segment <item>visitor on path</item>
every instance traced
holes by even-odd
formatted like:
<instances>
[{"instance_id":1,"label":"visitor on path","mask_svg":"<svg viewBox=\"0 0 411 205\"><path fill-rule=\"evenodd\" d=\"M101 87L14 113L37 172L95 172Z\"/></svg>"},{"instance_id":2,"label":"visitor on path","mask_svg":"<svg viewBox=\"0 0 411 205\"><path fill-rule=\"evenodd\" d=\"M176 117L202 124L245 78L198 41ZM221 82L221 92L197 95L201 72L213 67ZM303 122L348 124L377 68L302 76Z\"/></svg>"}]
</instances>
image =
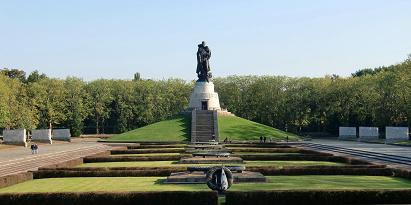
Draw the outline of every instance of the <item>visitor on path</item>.
<instances>
[{"instance_id":1,"label":"visitor on path","mask_svg":"<svg viewBox=\"0 0 411 205\"><path fill-rule=\"evenodd\" d=\"M38 145L36 144L34 144L34 154L38 154Z\"/></svg>"},{"instance_id":2,"label":"visitor on path","mask_svg":"<svg viewBox=\"0 0 411 205\"><path fill-rule=\"evenodd\" d=\"M286 141L288 144L289 139L288 134L286 137Z\"/></svg>"},{"instance_id":3,"label":"visitor on path","mask_svg":"<svg viewBox=\"0 0 411 205\"><path fill-rule=\"evenodd\" d=\"M213 133L212 138L212 140L215 141L216 139L215 135Z\"/></svg>"},{"instance_id":4,"label":"visitor on path","mask_svg":"<svg viewBox=\"0 0 411 205\"><path fill-rule=\"evenodd\" d=\"M260 135L260 143L262 143L263 139L262 135L261 137Z\"/></svg>"},{"instance_id":5,"label":"visitor on path","mask_svg":"<svg viewBox=\"0 0 411 205\"><path fill-rule=\"evenodd\" d=\"M34 144L31 144L30 148L33 155L34 154L35 154Z\"/></svg>"},{"instance_id":6,"label":"visitor on path","mask_svg":"<svg viewBox=\"0 0 411 205\"><path fill-rule=\"evenodd\" d=\"M266 143L266 137L264 135L263 140L263 142Z\"/></svg>"},{"instance_id":7,"label":"visitor on path","mask_svg":"<svg viewBox=\"0 0 411 205\"><path fill-rule=\"evenodd\" d=\"M224 139L224 143L227 143L228 142L228 138L227 137Z\"/></svg>"}]
</instances>

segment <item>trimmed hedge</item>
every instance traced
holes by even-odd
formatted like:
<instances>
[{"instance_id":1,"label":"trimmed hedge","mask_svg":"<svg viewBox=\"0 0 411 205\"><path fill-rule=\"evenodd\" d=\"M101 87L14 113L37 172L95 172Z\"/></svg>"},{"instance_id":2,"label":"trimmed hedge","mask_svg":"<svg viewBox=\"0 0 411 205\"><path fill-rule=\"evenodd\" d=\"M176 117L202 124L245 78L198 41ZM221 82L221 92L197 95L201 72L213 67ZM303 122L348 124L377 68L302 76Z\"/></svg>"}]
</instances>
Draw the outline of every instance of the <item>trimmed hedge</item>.
<instances>
[{"instance_id":1,"label":"trimmed hedge","mask_svg":"<svg viewBox=\"0 0 411 205\"><path fill-rule=\"evenodd\" d=\"M186 144L181 144L179 145L130 145L126 147L129 149L145 149L162 148L183 148L187 146Z\"/></svg>"},{"instance_id":2,"label":"trimmed hedge","mask_svg":"<svg viewBox=\"0 0 411 205\"><path fill-rule=\"evenodd\" d=\"M301 149L297 148L228 148L229 151L236 152L257 152L262 153L260 152L271 153L300 153Z\"/></svg>"},{"instance_id":3,"label":"trimmed hedge","mask_svg":"<svg viewBox=\"0 0 411 205\"><path fill-rule=\"evenodd\" d=\"M247 167L246 170L249 171L259 172L264 175L358 175L379 176L393 176L393 171L389 168L383 168L353 167L344 167L332 166L330 167L326 166L320 167L322 166L314 166L310 167L291 167L279 168L257 167Z\"/></svg>"},{"instance_id":4,"label":"trimmed hedge","mask_svg":"<svg viewBox=\"0 0 411 205\"><path fill-rule=\"evenodd\" d=\"M178 171L184 171L187 169L184 167L175 167L169 166L167 167L83 167L63 168L54 168L56 169L48 168L40 168L39 171L46 170L51 170L70 171L100 171L119 170L155 170L168 169L172 169Z\"/></svg>"},{"instance_id":5,"label":"trimmed hedge","mask_svg":"<svg viewBox=\"0 0 411 205\"><path fill-rule=\"evenodd\" d=\"M185 151L185 149L183 148L175 148L171 149L139 149L121 150L113 150L112 149L111 154L115 155L116 154L140 154L157 153L184 153Z\"/></svg>"},{"instance_id":6,"label":"trimmed hedge","mask_svg":"<svg viewBox=\"0 0 411 205\"><path fill-rule=\"evenodd\" d=\"M289 191L271 191L233 192L230 191L226 193L226 205L273 205L271 204L282 205L312 204L319 205L323 204L325 205L334 204L332 205L341 204L411 204L411 190L336 190L319 191L313 190L291 190Z\"/></svg>"},{"instance_id":7,"label":"trimmed hedge","mask_svg":"<svg viewBox=\"0 0 411 205\"><path fill-rule=\"evenodd\" d=\"M173 161L180 160L182 156L183 157L187 157L192 155L175 155L173 156L120 156L100 157L87 157L83 159L84 163L101 162L115 162L134 161Z\"/></svg>"},{"instance_id":8,"label":"trimmed hedge","mask_svg":"<svg viewBox=\"0 0 411 205\"><path fill-rule=\"evenodd\" d=\"M170 192L119 192L75 193L35 193L13 194L0 194L0 200L2 205L42 205L46 204L57 205L118 205L133 205L137 204L142 205L218 205L218 196L216 192L206 191L193 192L175 191Z\"/></svg>"},{"instance_id":9,"label":"trimmed hedge","mask_svg":"<svg viewBox=\"0 0 411 205\"><path fill-rule=\"evenodd\" d=\"M52 168L69 167L73 167L83 164L83 158L80 158L76 159L70 160L63 162L62 162L55 164L46 166L43 168Z\"/></svg>"},{"instance_id":10,"label":"trimmed hedge","mask_svg":"<svg viewBox=\"0 0 411 205\"><path fill-rule=\"evenodd\" d=\"M238 154L234 154L230 156L236 156L240 157L244 160L252 161L265 160L285 160L302 161L300 160L309 161L328 161L333 160L344 161L346 160L340 160L332 156L316 155L308 155L304 154L298 155L291 155L293 154L287 155L258 155Z\"/></svg>"},{"instance_id":11,"label":"trimmed hedge","mask_svg":"<svg viewBox=\"0 0 411 205\"><path fill-rule=\"evenodd\" d=\"M254 147L271 148L289 148L292 146L280 144L271 144L267 143L265 144L222 144L226 147Z\"/></svg>"},{"instance_id":12,"label":"trimmed hedge","mask_svg":"<svg viewBox=\"0 0 411 205\"><path fill-rule=\"evenodd\" d=\"M9 186L33 179L33 174L30 172L23 172L25 173L21 173L4 176L0 177L0 188L6 187ZM1 203L1 199L0 201Z\"/></svg>"},{"instance_id":13,"label":"trimmed hedge","mask_svg":"<svg viewBox=\"0 0 411 205\"><path fill-rule=\"evenodd\" d=\"M34 172L33 175L35 179L48 178L54 178L77 177L140 177L163 176L170 176L171 173L179 171L184 171L186 170L168 169L158 169L154 170L113 170L95 171L97 170L91 171L79 171L57 170L43 170Z\"/></svg>"}]
</instances>

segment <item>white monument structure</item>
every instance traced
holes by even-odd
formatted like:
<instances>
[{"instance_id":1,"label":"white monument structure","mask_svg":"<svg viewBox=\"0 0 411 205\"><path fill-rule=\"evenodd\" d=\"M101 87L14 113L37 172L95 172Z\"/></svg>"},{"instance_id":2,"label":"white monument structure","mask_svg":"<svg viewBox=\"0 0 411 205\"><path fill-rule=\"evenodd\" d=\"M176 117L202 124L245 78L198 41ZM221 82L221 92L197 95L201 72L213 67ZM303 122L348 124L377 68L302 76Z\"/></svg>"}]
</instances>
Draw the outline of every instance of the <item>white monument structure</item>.
<instances>
[{"instance_id":1,"label":"white monument structure","mask_svg":"<svg viewBox=\"0 0 411 205\"><path fill-rule=\"evenodd\" d=\"M346 139L356 139L357 137L357 132L356 127L339 127L339 139L343 140Z\"/></svg>"},{"instance_id":2,"label":"white monument structure","mask_svg":"<svg viewBox=\"0 0 411 205\"><path fill-rule=\"evenodd\" d=\"M359 140L361 141L378 140L379 136L379 131L378 127L359 127Z\"/></svg>"},{"instance_id":3,"label":"white monument structure","mask_svg":"<svg viewBox=\"0 0 411 205\"><path fill-rule=\"evenodd\" d=\"M386 143L397 141L405 141L409 140L409 128L407 127L386 127Z\"/></svg>"},{"instance_id":4,"label":"white monument structure","mask_svg":"<svg viewBox=\"0 0 411 205\"><path fill-rule=\"evenodd\" d=\"M31 136L32 141L36 141L49 143L52 144L52 138L51 129L35 129L37 130L32 130L32 138Z\"/></svg>"},{"instance_id":5,"label":"white monument structure","mask_svg":"<svg viewBox=\"0 0 411 205\"><path fill-rule=\"evenodd\" d=\"M71 141L71 138L70 129L53 129L53 134L52 139L56 140L67 141Z\"/></svg>"},{"instance_id":6,"label":"white monument structure","mask_svg":"<svg viewBox=\"0 0 411 205\"><path fill-rule=\"evenodd\" d=\"M27 146L26 140L27 138L25 129L18 129L14 130L4 130L3 133L3 143L5 144L22 145Z\"/></svg>"},{"instance_id":7,"label":"white monument structure","mask_svg":"<svg viewBox=\"0 0 411 205\"><path fill-rule=\"evenodd\" d=\"M214 90L214 85L212 82L202 81L201 82L197 81L195 85L194 89L190 97L189 108L191 110L221 110L219 100L218 94Z\"/></svg>"}]
</instances>

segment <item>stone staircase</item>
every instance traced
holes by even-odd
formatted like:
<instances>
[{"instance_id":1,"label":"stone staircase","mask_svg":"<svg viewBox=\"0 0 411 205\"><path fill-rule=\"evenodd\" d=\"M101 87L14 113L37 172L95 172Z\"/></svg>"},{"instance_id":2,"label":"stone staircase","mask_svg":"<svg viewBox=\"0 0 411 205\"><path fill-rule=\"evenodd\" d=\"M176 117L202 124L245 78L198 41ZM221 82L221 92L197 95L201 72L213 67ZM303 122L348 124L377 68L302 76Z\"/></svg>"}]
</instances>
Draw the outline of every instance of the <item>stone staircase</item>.
<instances>
[{"instance_id":1,"label":"stone staircase","mask_svg":"<svg viewBox=\"0 0 411 205\"><path fill-rule=\"evenodd\" d=\"M99 144L88 145L90 146L84 146L68 150L58 152L39 154L33 155L29 154L25 157L15 159L7 160L1 160L0 167L0 177L3 176L25 172L30 171L35 171L41 167L48 166L72 160L77 159L96 154L109 150L111 147L105 145Z\"/></svg>"},{"instance_id":2,"label":"stone staircase","mask_svg":"<svg viewBox=\"0 0 411 205\"><path fill-rule=\"evenodd\" d=\"M218 130L217 115L217 111L205 110L193 110L192 113L191 138L191 142L207 142L211 140L213 140L213 135L215 135L215 140L218 141Z\"/></svg>"}]
</instances>

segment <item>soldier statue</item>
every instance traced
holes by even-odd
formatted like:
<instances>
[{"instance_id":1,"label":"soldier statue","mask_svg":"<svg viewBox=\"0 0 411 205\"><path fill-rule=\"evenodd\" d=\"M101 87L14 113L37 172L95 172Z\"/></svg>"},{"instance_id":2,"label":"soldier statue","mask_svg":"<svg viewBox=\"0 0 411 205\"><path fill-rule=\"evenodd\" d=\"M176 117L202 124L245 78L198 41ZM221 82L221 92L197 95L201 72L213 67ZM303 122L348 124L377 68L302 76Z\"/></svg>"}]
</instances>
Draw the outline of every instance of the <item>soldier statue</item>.
<instances>
[{"instance_id":1,"label":"soldier statue","mask_svg":"<svg viewBox=\"0 0 411 205\"><path fill-rule=\"evenodd\" d=\"M196 72L198 76L199 79L198 80L199 82L203 82L205 81L209 82L209 80L212 76L210 70L209 60L211 56L211 52L209 48L203 40L202 43L198 45L197 58L197 68Z\"/></svg>"}]
</instances>

